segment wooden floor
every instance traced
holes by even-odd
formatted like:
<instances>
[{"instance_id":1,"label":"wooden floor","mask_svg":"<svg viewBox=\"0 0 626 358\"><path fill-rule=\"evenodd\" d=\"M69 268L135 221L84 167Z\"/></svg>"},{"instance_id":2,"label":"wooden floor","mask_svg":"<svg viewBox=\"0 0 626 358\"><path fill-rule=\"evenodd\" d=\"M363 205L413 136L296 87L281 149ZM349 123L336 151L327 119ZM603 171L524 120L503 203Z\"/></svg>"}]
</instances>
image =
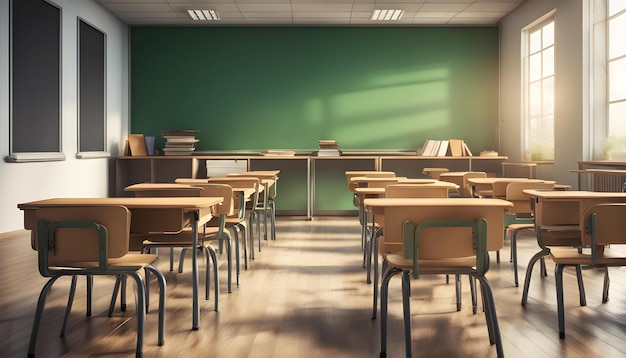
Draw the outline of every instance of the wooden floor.
<instances>
[{"instance_id":1,"label":"wooden floor","mask_svg":"<svg viewBox=\"0 0 626 358\"><path fill-rule=\"evenodd\" d=\"M279 217L277 223L277 241L264 243L248 271L241 272L241 286L229 294L226 290L224 269L220 312L213 311L213 301L201 301L200 330L191 331L191 307L190 266L181 274L169 271L168 255L166 251L156 265L166 274L168 288L165 346L157 347L156 336L157 317L155 305L148 316L144 353L145 357L220 357L229 358L252 357L377 357L380 349L380 319L371 319L372 285L365 284L365 272L361 265L360 228L356 218L316 218L312 222L301 218ZM500 265L493 258L488 276L494 288L505 354L509 357L613 357L626 355L626 270L613 268L609 303L601 304L602 272L590 269L584 271L588 305L580 308L573 270L566 270L566 340L558 339L553 267L548 261L548 277L541 278L536 269L526 309L520 306L521 288L514 286L507 241ZM128 312L115 312L114 318L106 315L113 279L101 277L95 279L93 317L85 318L84 280L80 282L66 337L58 337L70 279L64 278L56 283L49 297L37 345L37 357L129 357L134 355L136 326L134 302L130 293ZM412 283L412 342L414 355L418 357L496 357L495 346L490 346L483 314L472 314L467 280L463 281L463 308L456 312L454 288L441 277L423 277ZM29 236L20 236L0 239L0 357L22 357L26 355L36 301L45 280L38 275L35 252L29 247ZM400 277L391 280L388 357L404 357L400 294ZM519 243L521 279L528 259L538 249L534 238L528 236ZM152 285L153 304L157 298L156 285ZM223 256L221 268L225 268Z\"/></svg>"}]
</instances>

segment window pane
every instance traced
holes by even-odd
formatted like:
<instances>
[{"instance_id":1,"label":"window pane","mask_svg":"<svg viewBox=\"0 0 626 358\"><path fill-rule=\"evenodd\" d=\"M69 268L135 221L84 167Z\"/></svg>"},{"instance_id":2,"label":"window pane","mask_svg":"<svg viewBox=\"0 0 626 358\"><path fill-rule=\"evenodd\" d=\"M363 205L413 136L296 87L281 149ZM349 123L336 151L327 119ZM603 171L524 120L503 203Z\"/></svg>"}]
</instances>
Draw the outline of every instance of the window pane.
<instances>
[{"instance_id":1,"label":"window pane","mask_svg":"<svg viewBox=\"0 0 626 358\"><path fill-rule=\"evenodd\" d=\"M533 82L538 80L541 79L542 72L541 53L537 53L537 54L530 56L529 63L529 81Z\"/></svg>"},{"instance_id":2,"label":"window pane","mask_svg":"<svg viewBox=\"0 0 626 358\"><path fill-rule=\"evenodd\" d=\"M554 47L546 48L543 52L543 77L552 76L554 75Z\"/></svg>"},{"instance_id":3,"label":"window pane","mask_svg":"<svg viewBox=\"0 0 626 358\"><path fill-rule=\"evenodd\" d=\"M553 45L554 43L554 22L550 22L550 23L545 25L542 30L543 34L543 46L541 47L545 48Z\"/></svg>"},{"instance_id":4,"label":"window pane","mask_svg":"<svg viewBox=\"0 0 626 358\"><path fill-rule=\"evenodd\" d=\"M541 50L542 46L541 45L541 31L539 30L534 32L530 33L529 38L529 53L531 54Z\"/></svg>"},{"instance_id":5,"label":"window pane","mask_svg":"<svg viewBox=\"0 0 626 358\"><path fill-rule=\"evenodd\" d=\"M532 117L536 117L542 115L542 99L541 90L542 86L541 82L536 82L531 84L530 83L529 92L529 115Z\"/></svg>"},{"instance_id":6,"label":"window pane","mask_svg":"<svg viewBox=\"0 0 626 358\"><path fill-rule=\"evenodd\" d=\"M609 60L626 54L626 42L624 39L624 34L626 34L626 13L625 13L609 21Z\"/></svg>"},{"instance_id":7,"label":"window pane","mask_svg":"<svg viewBox=\"0 0 626 358\"><path fill-rule=\"evenodd\" d=\"M609 101L618 101L616 100L626 99L626 57L616 61L609 62Z\"/></svg>"},{"instance_id":8,"label":"window pane","mask_svg":"<svg viewBox=\"0 0 626 358\"><path fill-rule=\"evenodd\" d=\"M543 86L542 97L542 112L544 116L552 115L554 112L554 96L555 98L554 89L554 77L549 77L542 81Z\"/></svg>"},{"instance_id":9,"label":"window pane","mask_svg":"<svg viewBox=\"0 0 626 358\"><path fill-rule=\"evenodd\" d=\"M626 137L626 101L622 102L614 103L609 105L609 115L608 132L610 136L619 137Z\"/></svg>"},{"instance_id":10,"label":"window pane","mask_svg":"<svg viewBox=\"0 0 626 358\"><path fill-rule=\"evenodd\" d=\"M626 9L626 1L622 0L609 0L609 7L608 5L609 11L609 16L612 16L617 13L625 9Z\"/></svg>"}]
</instances>

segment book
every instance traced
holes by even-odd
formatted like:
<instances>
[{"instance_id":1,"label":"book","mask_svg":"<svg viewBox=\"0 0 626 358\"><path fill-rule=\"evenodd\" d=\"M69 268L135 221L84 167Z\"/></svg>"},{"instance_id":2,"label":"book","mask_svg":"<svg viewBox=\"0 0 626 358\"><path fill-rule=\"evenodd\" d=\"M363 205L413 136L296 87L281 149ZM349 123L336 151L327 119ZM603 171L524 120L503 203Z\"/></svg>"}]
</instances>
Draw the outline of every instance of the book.
<instances>
[{"instance_id":1,"label":"book","mask_svg":"<svg viewBox=\"0 0 626 358\"><path fill-rule=\"evenodd\" d=\"M449 141L447 140L441 140L439 144L439 147L437 152L437 156L446 156L448 151Z\"/></svg>"},{"instance_id":2,"label":"book","mask_svg":"<svg viewBox=\"0 0 626 358\"><path fill-rule=\"evenodd\" d=\"M463 156L464 152L464 148L463 146L464 142L463 140L455 139L449 139L450 155L454 157L458 157Z\"/></svg>"},{"instance_id":3,"label":"book","mask_svg":"<svg viewBox=\"0 0 626 358\"><path fill-rule=\"evenodd\" d=\"M425 156L427 156L428 150L429 152L430 146L432 141L430 140L426 140L424 143L423 147L422 147L420 155Z\"/></svg>"},{"instance_id":4,"label":"book","mask_svg":"<svg viewBox=\"0 0 626 358\"><path fill-rule=\"evenodd\" d=\"M422 152L422 156L433 156L433 152L436 145L436 141L434 140L427 140L425 144L424 148Z\"/></svg>"},{"instance_id":5,"label":"book","mask_svg":"<svg viewBox=\"0 0 626 358\"><path fill-rule=\"evenodd\" d=\"M144 136L143 134L129 134L128 136L129 154L132 156L147 156L147 152L146 147Z\"/></svg>"},{"instance_id":6,"label":"book","mask_svg":"<svg viewBox=\"0 0 626 358\"><path fill-rule=\"evenodd\" d=\"M463 146L464 150L466 156L473 156L473 155L469 148L465 142L463 142Z\"/></svg>"},{"instance_id":7,"label":"book","mask_svg":"<svg viewBox=\"0 0 626 358\"><path fill-rule=\"evenodd\" d=\"M196 136L164 136L165 140L166 138L166 143L195 143L200 141L194 137Z\"/></svg>"},{"instance_id":8,"label":"book","mask_svg":"<svg viewBox=\"0 0 626 358\"><path fill-rule=\"evenodd\" d=\"M319 149L318 147L317 155L320 156L340 156L341 154L338 143L334 140L319 140L318 143Z\"/></svg>"}]
</instances>

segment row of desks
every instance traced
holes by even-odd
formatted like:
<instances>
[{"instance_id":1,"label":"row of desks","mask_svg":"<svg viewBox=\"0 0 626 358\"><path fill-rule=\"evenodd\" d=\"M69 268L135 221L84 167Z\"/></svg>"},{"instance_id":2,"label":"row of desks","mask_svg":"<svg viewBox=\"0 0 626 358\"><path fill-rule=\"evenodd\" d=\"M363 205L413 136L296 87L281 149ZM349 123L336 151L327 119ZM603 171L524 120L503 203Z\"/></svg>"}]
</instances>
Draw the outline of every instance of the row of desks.
<instances>
[{"instance_id":1,"label":"row of desks","mask_svg":"<svg viewBox=\"0 0 626 358\"><path fill-rule=\"evenodd\" d=\"M197 247L198 228L210 221L217 205L221 205L223 198L218 197L118 197L116 198L55 198L35 201L18 204L18 208L24 211L24 228L33 231L36 227L36 210L40 208L76 206L92 206L121 205L127 207L131 213L131 233L157 233L178 232L189 225L192 229L192 247ZM198 289L199 285L197 255L193 254L192 259L192 329L196 330L199 326L199 300ZM268 188L275 183L275 179L269 177L278 175L276 171L265 171L258 174L266 176L261 179L264 191L268 193ZM247 188L233 188L233 192L237 194L240 205L253 193ZM137 185L133 190L147 190L141 185ZM165 186L172 184L161 184Z\"/></svg>"}]
</instances>

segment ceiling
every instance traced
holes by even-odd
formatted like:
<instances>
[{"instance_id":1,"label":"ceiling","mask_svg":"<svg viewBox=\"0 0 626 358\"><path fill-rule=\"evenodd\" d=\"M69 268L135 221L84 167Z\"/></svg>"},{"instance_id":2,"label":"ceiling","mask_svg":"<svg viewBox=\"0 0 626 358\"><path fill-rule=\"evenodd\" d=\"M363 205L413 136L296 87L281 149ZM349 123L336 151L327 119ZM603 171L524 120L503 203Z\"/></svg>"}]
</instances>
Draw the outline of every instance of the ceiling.
<instances>
[{"instance_id":1,"label":"ceiling","mask_svg":"<svg viewBox=\"0 0 626 358\"><path fill-rule=\"evenodd\" d=\"M526 0L95 0L127 24L140 26L144 25L159 26L443 26L492 26L497 24L499 20ZM373 10L397 10L405 10L399 21L378 21L370 20ZM215 10L221 19L217 21L193 21L187 12L188 9Z\"/></svg>"}]
</instances>

